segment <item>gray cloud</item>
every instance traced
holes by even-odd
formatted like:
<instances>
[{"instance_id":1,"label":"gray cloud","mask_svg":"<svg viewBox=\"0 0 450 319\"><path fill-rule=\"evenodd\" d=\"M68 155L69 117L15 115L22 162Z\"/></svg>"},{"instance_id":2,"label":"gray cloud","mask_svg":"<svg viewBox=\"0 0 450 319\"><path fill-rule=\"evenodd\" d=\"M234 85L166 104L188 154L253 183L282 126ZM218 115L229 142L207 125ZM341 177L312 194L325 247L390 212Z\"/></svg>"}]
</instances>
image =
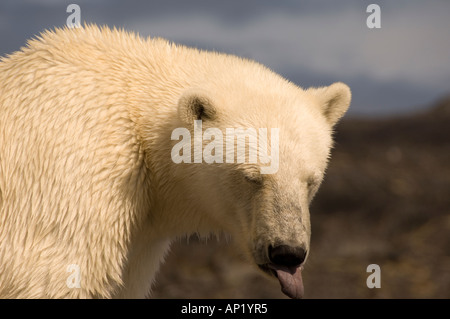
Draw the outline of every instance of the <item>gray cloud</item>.
<instances>
[{"instance_id":1,"label":"gray cloud","mask_svg":"<svg viewBox=\"0 0 450 319\"><path fill-rule=\"evenodd\" d=\"M267 0L233 1L162 1L76 1L81 7L83 21L122 27L148 35L165 37L173 41L206 49L222 51L255 59L302 86L325 85L332 81L342 80L350 84L355 95L352 113L376 114L407 110L434 100L449 90L450 76L450 18L450 3L437 0L427 2L408 0L376 2L381 6L382 29L371 30L366 27L366 6L373 1L348 0L339 2L330 0L302 1L271 1ZM4 1L0 5L0 55L16 50L30 37L46 28L63 25L68 14L64 11L71 1L46 0L38 2L28 1Z\"/></svg>"},{"instance_id":2,"label":"gray cloud","mask_svg":"<svg viewBox=\"0 0 450 319\"><path fill-rule=\"evenodd\" d=\"M450 21L444 13L436 7L436 12L424 11L425 5L417 5L414 9L409 6L383 17L381 30L369 30L365 25L366 14L363 7L351 7L337 15L330 11L319 11L309 15L300 17L295 13L280 11L266 12L239 26L214 21L214 16L194 14L174 18L166 17L142 20L136 19L126 24L129 28L139 30L146 35L157 35L192 44L248 55L276 69L290 68L309 69L322 74L339 75L343 77L364 76L380 81L406 81L412 84L445 89L449 86L443 81L448 79L450 62L450 41L445 41L442 36L450 40L449 36L445 35L444 30L450 30Z\"/></svg>"}]
</instances>

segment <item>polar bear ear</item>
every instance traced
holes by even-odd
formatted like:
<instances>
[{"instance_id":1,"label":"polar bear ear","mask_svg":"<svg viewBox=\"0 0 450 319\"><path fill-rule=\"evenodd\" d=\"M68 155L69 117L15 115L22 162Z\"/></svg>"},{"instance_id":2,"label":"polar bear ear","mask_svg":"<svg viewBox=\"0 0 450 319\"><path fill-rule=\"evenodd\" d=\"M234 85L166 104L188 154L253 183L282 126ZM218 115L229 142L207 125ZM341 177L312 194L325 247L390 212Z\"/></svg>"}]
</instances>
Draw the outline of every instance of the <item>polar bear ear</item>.
<instances>
[{"instance_id":1,"label":"polar bear ear","mask_svg":"<svg viewBox=\"0 0 450 319\"><path fill-rule=\"evenodd\" d=\"M333 127L338 121L345 113L349 107L351 99L351 92L349 87L345 83L337 82L329 86L321 88L307 90L316 95L319 100L321 104L322 113L326 118L328 122Z\"/></svg>"},{"instance_id":2,"label":"polar bear ear","mask_svg":"<svg viewBox=\"0 0 450 319\"><path fill-rule=\"evenodd\" d=\"M188 124L193 124L195 120L202 120L202 121L215 119L216 115L216 109L208 96L204 91L196 89L192 89L185 92L180 98L178 102L178 115L182 121Z\"/></svg>"}]
</instances>

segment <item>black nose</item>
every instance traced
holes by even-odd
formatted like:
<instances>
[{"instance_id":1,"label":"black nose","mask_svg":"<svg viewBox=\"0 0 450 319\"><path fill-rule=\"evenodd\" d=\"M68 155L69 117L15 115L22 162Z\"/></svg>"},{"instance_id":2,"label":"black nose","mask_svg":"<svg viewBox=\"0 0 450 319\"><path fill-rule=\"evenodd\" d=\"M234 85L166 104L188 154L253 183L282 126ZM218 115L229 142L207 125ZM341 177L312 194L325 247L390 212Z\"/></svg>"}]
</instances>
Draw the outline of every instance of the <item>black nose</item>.
<instances>
[{"instance_id":1,"label":"black nose","mask_svg":"<svg viewBox=\"0 0 450 319\"><path fill-rule=\"evenodd\" d=\"M304 262L307 253L305 249L301 247L294 247L286 245L280 245L275 247L269 246L269 257L271 262L277 265L280 265L288 267L298 266Z\"/></svg>"}]
</instances>

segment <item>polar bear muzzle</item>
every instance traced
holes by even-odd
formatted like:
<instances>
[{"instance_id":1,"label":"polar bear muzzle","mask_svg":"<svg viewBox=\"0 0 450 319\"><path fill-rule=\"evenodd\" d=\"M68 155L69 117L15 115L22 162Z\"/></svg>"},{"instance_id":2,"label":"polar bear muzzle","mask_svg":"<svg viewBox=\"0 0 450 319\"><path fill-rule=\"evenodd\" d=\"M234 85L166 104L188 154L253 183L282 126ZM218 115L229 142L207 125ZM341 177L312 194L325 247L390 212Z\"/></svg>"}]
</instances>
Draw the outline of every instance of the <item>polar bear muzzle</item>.
<instances>
[{"instance_id":1,"label":"polar bear muzzle","mask_svg":"<svg viewBox=\"0 0 450 319\"><path fill-rule=\"evenodd\" d=\"M280 245L275 247L269 246L268 252L270 263L259 265L260 269L267 273L275 276L279 281L283 293L289 297L295 299L301 299L304 294L304 289L302 275L303 264L306 258L307 254L306 250L301 247L294 247L286 245Z\"/></svg>"}]
</instances>

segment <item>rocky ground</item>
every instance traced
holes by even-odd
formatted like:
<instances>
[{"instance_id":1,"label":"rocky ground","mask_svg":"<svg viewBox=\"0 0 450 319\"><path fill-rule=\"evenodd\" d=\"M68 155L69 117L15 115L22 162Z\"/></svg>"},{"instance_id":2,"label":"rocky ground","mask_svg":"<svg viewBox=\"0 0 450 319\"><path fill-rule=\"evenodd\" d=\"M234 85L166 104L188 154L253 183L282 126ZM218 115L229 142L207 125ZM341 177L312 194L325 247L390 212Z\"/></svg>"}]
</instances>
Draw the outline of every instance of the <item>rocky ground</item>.
<instances>
[{"instance_id":1,"label":"rocky ground","mask_svg":"<svg viewBox=\"0 0 450 319\"><path fill-rule=\"evenodd\" d=\"M450 97L439 102L427 112L410 116L385 119L345 119L337 126L336 141L327 175L311 207L312 235L311 252L303 274L305 289L305 298L450 298ZM194 237L175 243L158 277L153 294L154 298L287 298L281 293L278 281L264 277L258 270L244 261L242 257L234 252L232 240L220 239L199 240ZM365 282L369 275L366 271L368 264L379 264L381 271L381 288L369 289Z\"/></svg>"}]
</instances>

